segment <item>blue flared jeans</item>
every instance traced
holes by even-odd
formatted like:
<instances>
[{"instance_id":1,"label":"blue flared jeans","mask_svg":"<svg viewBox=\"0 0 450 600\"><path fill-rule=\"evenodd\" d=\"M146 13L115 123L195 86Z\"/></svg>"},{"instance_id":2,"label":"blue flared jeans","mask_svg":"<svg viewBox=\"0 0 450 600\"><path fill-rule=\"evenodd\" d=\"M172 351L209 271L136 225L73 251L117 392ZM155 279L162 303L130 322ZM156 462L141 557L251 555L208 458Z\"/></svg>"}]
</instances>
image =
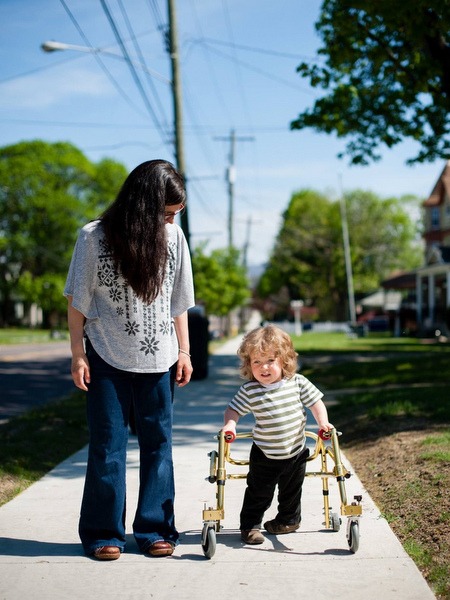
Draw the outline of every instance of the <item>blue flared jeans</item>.
<instances>
[{"instance_id":1,"label":"blue flared jeans","mask_svg":"<svg viewBox=\"0 0 450 600\"><path fill-rule=\"evenodd\" d=\"M91 555L99 546L112 545L117 546L123 551L125 546L126 484L126 460L130 407L133 402L140 453L139 495L133 526L133 532L139 549L144 552L154 542L162 540L176 544L179 536L175 527L174 512L174 480L172 450L172 426L174 379L171 371L163 373L133 373L117 369L109 365L97 354L88 340L86 350L91 372L91 379L87 394L87 416L89 431L89 449L86 476L79 523L79 534L86 554Z\"/></svg>"}]
</instances>

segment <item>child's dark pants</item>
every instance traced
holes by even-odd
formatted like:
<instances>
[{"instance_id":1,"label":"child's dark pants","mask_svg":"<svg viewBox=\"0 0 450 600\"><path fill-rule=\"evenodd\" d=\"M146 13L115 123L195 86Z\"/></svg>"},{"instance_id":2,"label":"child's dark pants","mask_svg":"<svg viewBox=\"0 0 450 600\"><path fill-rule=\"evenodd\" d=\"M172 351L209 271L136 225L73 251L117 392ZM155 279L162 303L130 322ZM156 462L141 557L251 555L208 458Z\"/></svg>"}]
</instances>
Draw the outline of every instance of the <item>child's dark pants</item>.
<instances>
[{"instance_id":1,"label":"child's dark pants","mask_svg":"<svg viewBox=\"0 0 450 600\"><path fill-rule=\"evenodd\" d=\"M240 530L260 529L265 511L270 507L273 499L276 485L278 484L278 513L275 519L280 523L286 525L300 524L301 518L301 503L302 487L306 470L306 461L309 455L309 449L305 448L297 455L288 459L278 460L269 458L253 443L250 453L250 459L249 472L247 478L247 486L244 497L243 505L240 516Z\"/></svg>"}]
</instances>

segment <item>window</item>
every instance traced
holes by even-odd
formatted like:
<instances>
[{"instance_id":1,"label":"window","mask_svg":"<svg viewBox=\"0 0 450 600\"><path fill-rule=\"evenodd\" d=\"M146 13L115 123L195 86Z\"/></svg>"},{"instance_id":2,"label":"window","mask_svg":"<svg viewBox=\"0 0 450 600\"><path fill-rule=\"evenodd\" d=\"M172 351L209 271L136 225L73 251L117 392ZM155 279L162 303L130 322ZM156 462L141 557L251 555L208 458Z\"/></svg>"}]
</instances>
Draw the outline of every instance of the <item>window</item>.
<instances>
[{"instance_id":1,"label":"window","mask_svg":"<svg viewBox=\"0 0 450 600\"><path fill-rule=\"evenodd\" d=\"M440 228L440 214L439 207L432 207L431 210L431 228L435 230Z\"/></svg>"}]
</instances>

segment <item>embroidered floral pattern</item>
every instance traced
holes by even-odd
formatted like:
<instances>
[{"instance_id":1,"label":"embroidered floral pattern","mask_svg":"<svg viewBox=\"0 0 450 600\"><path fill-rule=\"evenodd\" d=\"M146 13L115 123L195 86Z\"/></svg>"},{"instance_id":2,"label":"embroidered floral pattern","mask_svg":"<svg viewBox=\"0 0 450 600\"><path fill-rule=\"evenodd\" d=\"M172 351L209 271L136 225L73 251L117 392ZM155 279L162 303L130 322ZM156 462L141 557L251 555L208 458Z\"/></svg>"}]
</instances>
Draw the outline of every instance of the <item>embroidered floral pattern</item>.
<instances>
[{"instance_id":1,"label":"embroidered floral pattern","mask_svg":"<svg viewBox=\"0 0 450 600\"><path fill-rule=\"evenodd\" d=\"M120 302L122 299L122 294L120 288L117 286L113 286L109 291L110 298L114 301L112 302Z\"/></svg>"},{"instance_id":2,"label":"embroidered floral pattern","mask_svg":"<svg viewBox=\"0 0 450 600\"><path fill-rule=\"evenodd\" d=\"M170 322L166 321L162 321L159 326L160 333L163 335L169 335L170 333Z\"/></svg>"},{"instance_id":3,"label":"embroidered floral pattern","mask_svg":"<svg viewBox=\"0 0 450 600\"><path fill-rule=\"evenodd\" d=\"M125 325L125 331L129 334L127 335L132 335L136 336L136 335L139 331L140 325L134 321L131 323L129 320Z\"/></svg>"},{"instance_id":4,"label":"embroidered floral pattern","mask_svg":"<svg viewBox=\"0 0 450 600\"><path fill-rule=\"evenodd\" d=\"M111 287L117 284L119 277L117 273L114 268L114 266L110 257L100 256L99 260L98 275L99 282L99 286Z\"/></svg>"},{"instance_id":5,"label":"embroidered floral pattern","mask_svg":"<svg viewBox=\"0 0 450 600\"><path fill-rule=\"evenodd\" d=\"M158 347L159 341L156 340L154 336L150 339L151 338L145 337L143 341L142 340L140 341L141 345L140 351L144 352L146 356L150 353L154 356L157 350L158 352Z\"/></svg>"},{"instance_id":6,"label":"embroidered floral pattern","mask_svg":"<svg viewBox=\"0 0 450 600\"><path fill-rule=\"evenodd\" d=\"M130 349L135 344L142 355L156 357L160 353L165 353L170 346L170 339L176 335L173 322L170 316L170 302L177 271L178 244L170 240L168 247L168 259L166 265L166 275L161 293L153 303L145 304L140 301L115 267L112 253L104 238L99 238L98 243L97 274L97 284L99 288L103 288L103 295L109 298L109 310L113 310L118 320L118 332L122 331L123 341L129 339Z\"/></svg>"}]
</instances>

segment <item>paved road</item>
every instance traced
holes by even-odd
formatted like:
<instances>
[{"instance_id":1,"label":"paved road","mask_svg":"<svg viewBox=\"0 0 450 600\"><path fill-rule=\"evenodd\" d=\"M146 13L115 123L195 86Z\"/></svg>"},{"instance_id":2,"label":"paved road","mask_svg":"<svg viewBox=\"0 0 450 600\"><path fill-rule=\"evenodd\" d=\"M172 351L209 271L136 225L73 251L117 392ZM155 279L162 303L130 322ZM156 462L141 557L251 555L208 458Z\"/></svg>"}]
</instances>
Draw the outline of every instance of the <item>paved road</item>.
<instances>
[{"instance_id":1,"label":"paved road","mask_svg":"<svg viewBox=\"0 0 450 600\"><path fill-rule=\"evenodd\" d=\"M70 349L68 341L38 344L0 345L0 423L20 414L31 408L63 397L75 389L70 374Z\"/></svg>"}]
</instances>

